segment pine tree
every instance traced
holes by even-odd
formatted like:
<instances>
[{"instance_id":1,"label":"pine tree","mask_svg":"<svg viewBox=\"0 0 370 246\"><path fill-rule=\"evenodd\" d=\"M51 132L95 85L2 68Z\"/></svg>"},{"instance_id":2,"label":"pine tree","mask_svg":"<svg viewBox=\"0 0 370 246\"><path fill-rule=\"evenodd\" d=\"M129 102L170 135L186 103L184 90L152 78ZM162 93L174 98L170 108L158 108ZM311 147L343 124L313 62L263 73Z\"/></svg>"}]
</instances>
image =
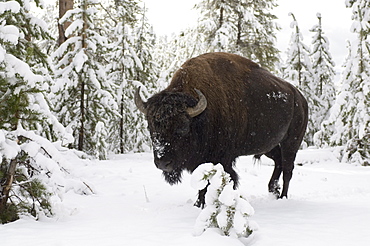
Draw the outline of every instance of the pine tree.
<instances>
[{"instance_id":1,"label":"pine tree","mask_svg":"<svg viewBox=\"0 0 370 246\"><path fill-rule=\"evenodd\" d=\"M275 70L276 63L279 62L279 51L276 47L276 32L280 29L276 22L273 21L277 19L277 17L271 13L273 8L277 6L274 0L244 0L242 1L236 1L234 8L237 18L237 35L235 52L243 56L248 57L258 63L263 67L270 69L271 71Z\"/></svg>"},{"instance_id":2,"label":"pine tree","mask_svg":"<svg viewBox=\"0 0 370 246\"><path fill-rule=\"evenodd\" d=\"M152 58L154 39L152 28L149 24L145 15L146 10L141 8L136 1L115 1L115 11L110 14L116 18L112 19L113 33L109 34L113 41L107 59L111 61L108 67L108 79L112 81L116 86L116 99L119 106L119 115L111 120L111 129L110 142L112 151L118 153L126 153L130 151L142 151L148 148L149 142L146 125L145 116L139 113L134 104L134 93L138 86L144 86L146 93L153 92L154 82L156 79L156 66Z\"/></svg>"},{"instance_id":3,"label":"pine tree","mask_svg":"<svg viewBox=\"0 0 370 246\"><path fill-rule=\"evenodd\" d=\"M298 23L293 13L288 13L293 19L290 26L293 30L289 44L289 47L287 53L287 58L285 64L282 69L283 77L288 80L301 89L307 86L308 78L311 77L311 64L309 56L310 50L308 46L303 43L303 37L301 33L299 28Z\"/></svg>"},{"instance_id":4,"label":"pine tree","mask_svg":"<svg viewBox=\"0 0 370 246\"><path fill-rule=\"evenodd\" d=\"M293 30L290 41L289 46L287 53L287 59L285 63L282 68L283 78L290 82L302 91L303 94L307 100L309 105L313 105L312 96L313 93L311 89L312 83L312 79L313 75L311 62L309 57L310 51L309 47L303 43L303 37L301 33L299 28L298 23L293 13L288 13L293 19L290 26ZM312 135L305 135L304 141L309 144L313 142ZM310 123L307 130L309 133L311 130L313 122L311 118L309 118Z\"/></svg>"},{"instance_id":5,"label":"pine tree","mask_svg":"<svg viewBox=\"0 0 370 246\"><path fill-rule=\"evenodd\" d=\"M199 39L203 41L206 45L204 52L224 51L225 52L237 53L253 60L265 67L271 70L275 70L275 63L279 60L278 55L278 50L275 46L276 38L275 32L279 29L277 25L274 21L277 17L270 13L276 5L275 0L262 1L240 0L227 1L223 0L204 0L195 7L200 10L201 14L199 22L198 31Z\"/></svg>"},{"instance_id":6,"label":"pine tree","mask_svg":"<svg viewBox=\"0 0 370 246\"><path fill-rule=\"evenodd\" d=\"M149 23L146 14L147 9L144 7L141 11L141 17L138 21L136 27L134 28L135 36L137 37L135 50L142 65L143 66L136 70L136 75L134 76L134 80L139 82L144 85L149 95L150 94L154 94L157 90L157 84L159 68L157 63L154 59L153 54L156 37L154 33L153 28ZM134 98L132 93L129 99L131 103L131 108L135 108L132 113L136 119L135 124L130 124L133 134L131 141L133 145L133 150L141 152L148 148L151 144L145 116L137 111L136 107L132 103ZM132 91L137 90L134 87Z\"/></svg>"},{"instance_id":7,"label":"pine tree","mask_svg":"<svg viewBox=\"0 0 370 246\"><path fill-rule=\"evenodd\" d=\"M159 73L157 84L158 89L163 89L167 87L173 75L185 61L191 58L199 55L207 51L206 45L201 36L198 34L196 29L189 28L183 31L178 35L173 35L170 37L165 36L163 37L159 37L156 41L154 56L154 60L156 61L158 67L163 69ZM196 45L188 45L190 44L198 44Z\"/></svg>"},{"instance_id":8,"label":"pine tree","mask_svg":"<svg viewBox=\"0 0 370 246\"><path fill-rule=\"evenodd\" d=\"M231 180L230 175L225 172L221 164L215 166L211 163L207 163L200 166L193 172L192 179L192 185L195 189L200 190L206 188L207 192L205 196L206 206L199 215L196 222L194 233L197 236L201 235L207 228L219 228L224 236L228 236L247 237L251 235L253 231L257 230L258 226L248 218L254 214L254 210L245 197L239 194L239 192L233 189L233 183Z\"/></svg>"},{"instance_id":9,"label":"pine tree","mask_svg":"<svg viewBox=\"0 0 370 246\"><path fill-rule=\"evenodd\" d=\"M42 136L52 140L63 139L65 135L63 126L58 122L56 118L50 111L47 96L49 89L51 68L48 56L42 51L38 45L42 40L50 40L51 38L48 32L46 23L34 16L30 11L30 2L26 0L20 4L14 1L7 1L2 6L3 10L1 13L3 35L1 38L1 70L2 70L0 82L1 87L0 114L0 128L9 131L15 130L20 126L25 129L35 131Z\"/></svg>"},{"instance_id":10,"label":"pine tree","mask_svg":"<svg viewBox=\"0 0 370 246\"><path fill-rule=\"evenodd\" d=\"M49 89L49 65L47 57L37 45L39 41L50 37L46 29L46 23L32 15L30 11L30 4L28 0L18 2L14 1L1 2L0 7L0 84L0 214L0 224L16 220L20 214L30 214L36 217L43 215L52 216L52 205L49 198L64 189L62 182L67 173L57 146L61 149L61 144L66 144L72 141L72 137L66 133L64 128L51 113L46 95ZM59 141L54 144L50 141Z\"/></svg>"},{"instance_id":11,"label":"pine tree","mask_svg":"<svg viewBox=\"0 0 370 246\"><path fill-rule=\"evenodd\" d=\"M322 29L321 18L321 14L317 13L318 22L310 31L315 33L312 43L312 51L310 55L312 62L312 70L313 78L312 85L310 85L311 93L310 117L307 135L309 136L311 145L315 133L320 130L321 124L324 120L328 119L330 109L335 99L335 89L333 81L335 74L334 67L335 65L329 51L329 42Z\"/></svg>"},{"instance_id":12,"label":"pine tree","mask_svg":"<svg viewBox=\"0 0 370 246\"><path fill-rule=\"evenodd\" d=\"M370 68L370 44L368 38L370 31L369 25L370 21L370 0L346 0L346 6L352 9L354 23L351 28L351 31L357 34L358 39L349 48L349 55L346 60L344 72L342 78L342 84L335 103L331 110L331 114L329 120L324 122L322 131L320 134L321 140L326 140L328 145L337 145L344 146L343 161L358 163L365 165L370 165Z\"/></svg>"},{"instance_id":13,"label":"pine tree","mask_svg":"<svg viewBox=\"0 0 370 246\"><path fill-rule=\"evenodd\" d=\"M71 24L65 31L65 36L69 38L54 52L53 57L56 64L56 83L53 89L56 95L54 100L57 104L56 111L58 114L60 121L72 131L75 141L72 147L85 152L100 159L105 159L107 155L107 149L108 127L110 119L116 116L118 107L112 95L114 87L106 78L105 67L107 63L104 58L107 47L107 39L98 32L102 31L95 24L95 20L97 12L96 6L96 2L91 0L80 0L75 3L77 7L67 12L60 21L60 24L70 20Z\"/></svg>"},{"instance_id":14,"label":"pine tree","mask_svg":"<svg viewBox=\"0 0 370 246\"><path fill-rule=\"evenodd\" d=\"M236 40L235 34L236 26L235 20L233 18L233 12L232 7L233 1L217 0L204 0L197 4L196 8L200 10L201 16L198 29L199 34L203 37L204 41L207 45L207 49L209 52L226 51L229 49L229 45L232 44L232 40Z\"/></svg>"},{"instance_id":15,"label":"pine tree","mask_svg":"<svg viewBox=\"0 0 370 246\"><path fill-rule=\"evenodd\" d=\"M347 107L351 108L355 106L354 105L353 95L347 91L350 88L343 88L348 86L348 84L343 84L341 90L336 97L335 101L330 111L329 118L322 123L321 130L316 133L315 138L316 142L320 147L335 146L344 146L348 139L341 138L340 134L336 134L337 129L339 132L343 130L345 122L349 119L346 110ZM354 77L353 69L352 54L352 50L351 43L347 40L347 46L348 54L343 65L344 70L342 74L342 80L352 81ZM339 120L337 119L343 119L346 121Z\"/></svg>"}]
</instances>

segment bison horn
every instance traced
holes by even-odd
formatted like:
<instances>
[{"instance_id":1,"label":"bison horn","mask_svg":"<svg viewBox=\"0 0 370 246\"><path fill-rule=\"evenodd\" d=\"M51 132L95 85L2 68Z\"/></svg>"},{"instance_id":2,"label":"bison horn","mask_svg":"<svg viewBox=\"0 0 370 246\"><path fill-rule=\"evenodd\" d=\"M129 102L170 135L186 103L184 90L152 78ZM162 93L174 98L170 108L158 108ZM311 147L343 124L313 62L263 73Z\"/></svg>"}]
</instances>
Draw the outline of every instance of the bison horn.
<instances>
[{"instance_id":1,"label":"bison horn","mask_svg":"<svg viewBox=\"0 0 370 246\"><path fill-rule=\"evenodd\" d=\"M187 110L186 110L190 117L195 117L200 114L206 109L207 105L207 100L203 93L197 89L193 89L197 92L199 99L199 100L196 106L187 108Z\"/></svg>"},{"instance_id":2,"label":"bison horn","mask_svg":"<svg viewBox=\"0 0 370 246\"><path fill-rule=\"evenodd\" d=\"M146 108L145 103L142 99L140 95L140 91L141 87L138 87L138 88L135 93L134 99L136 107L143 113L145 114L147 113L147 109Z\"/></svg>"}]
</instances>

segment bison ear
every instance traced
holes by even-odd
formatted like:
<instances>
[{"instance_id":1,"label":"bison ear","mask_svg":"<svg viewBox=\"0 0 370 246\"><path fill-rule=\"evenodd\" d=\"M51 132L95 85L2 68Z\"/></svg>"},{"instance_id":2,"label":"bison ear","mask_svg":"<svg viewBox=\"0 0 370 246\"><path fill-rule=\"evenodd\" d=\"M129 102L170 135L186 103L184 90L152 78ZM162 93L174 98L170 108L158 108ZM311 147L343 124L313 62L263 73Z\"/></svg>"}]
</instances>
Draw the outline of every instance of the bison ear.
<instances>
[{"instance_id":1,"label":"bison ear","mask_svg":"<svg viewBox=\"0 0 370 246\"><path fill-rule=\"evenodd\" d=\"M187 110L186 110L190 117L195 117L202 113L206 108L207 106L207 100L203 93L197 89L193 89L197 92L199 99L199 100L196 106L187 108Z\"/></svg>"},{"instance_id":2,"label":"bison ear","mask_svg":"<svg viewBox=\"0 0 370 246\"><path fill-rule=\"evenodd\" d=\"M146 115L147 113L146 104L147 103L143 101L140 95L140 91L141 87L138 87L138 88L135 93L134 99L136 107L143 113Z\"/></svg>"}]
</instances>

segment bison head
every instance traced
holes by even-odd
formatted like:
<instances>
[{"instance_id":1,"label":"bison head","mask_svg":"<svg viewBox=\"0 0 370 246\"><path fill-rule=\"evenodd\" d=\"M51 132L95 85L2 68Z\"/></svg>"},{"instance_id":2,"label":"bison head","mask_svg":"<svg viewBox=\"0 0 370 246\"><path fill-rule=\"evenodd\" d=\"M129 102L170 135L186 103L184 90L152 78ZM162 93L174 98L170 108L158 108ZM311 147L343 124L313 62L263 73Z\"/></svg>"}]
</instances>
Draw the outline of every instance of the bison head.
<instances>
[{"instance_id":1,"label":"bison head","mask_svg":"<svg viewBox=\"0 0 370 246\"><path fill-rule=\"evenodd\" d=\"M197 146L195 126L196 122L195 118L203 112L207 106L207 101L205 97L199 90L195 89L199 98L198 102L194 97L183 92L179 92L163 91L155 95L144 102L140 96L140 86L135 94L135 103L139 110L145 114L148 122L148 126L152 140L155 166L162 170L166 181L172 184L180 182L182 170L189 169L187 163L196 150Z\"/></svg>"}]
</instances>

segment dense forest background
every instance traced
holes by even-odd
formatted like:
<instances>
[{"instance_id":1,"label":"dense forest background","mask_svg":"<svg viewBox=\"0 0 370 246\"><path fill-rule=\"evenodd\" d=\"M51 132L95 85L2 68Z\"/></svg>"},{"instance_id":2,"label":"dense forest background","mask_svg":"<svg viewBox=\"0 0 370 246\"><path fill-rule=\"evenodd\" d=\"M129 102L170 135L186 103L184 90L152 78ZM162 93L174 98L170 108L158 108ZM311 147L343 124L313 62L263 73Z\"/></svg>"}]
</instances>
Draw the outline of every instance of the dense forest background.
<instances>
[{"instance_id":1,"label":"dense forest background","mask_svg":"<svg viewBox=\"0 0 370 246\"><path fill-rule=\"evenodd\" d=\"M312 24L313 39L308 43L303 43L300 29L295 14L290 12L292 32L288 51L279 51L276 47L276 34L279 30L277 17L270 13L279 2L275 0L200 0L196 7L200 14L197 26L171 36L157 36L147 18L145 5L140 0L66 0L52 1L30 0L11 1L0 1L0 194L0 222L15 220L20 212L27 212L36 216L42 210L46 215L51 208L47 197L62 188L53 179L57 173L63 179L69 175L60 153L68 151L82 158L106 159L110 153L123 153L149 151L151 146L144 116L136 110L133 100L134 89L141 85L146 97L166 87L172 75L185 60L203 53L219 51L235 53L249 58L298 87L304 94L309 102L310 114L309 124L303 147L313 146L317 148L333 147L338 149L340 161L370 166L370 39L370 0L345 0L346 7L353 9L352 30L358 38L347 45L348 55L343 64L343 71L339 83L334 83L334 64L329 47L329 43L320 21L326 17L317 13L317 23ZM287 52L287 58L282 61L280 53Z\"/></svg>"}]
</instances>

